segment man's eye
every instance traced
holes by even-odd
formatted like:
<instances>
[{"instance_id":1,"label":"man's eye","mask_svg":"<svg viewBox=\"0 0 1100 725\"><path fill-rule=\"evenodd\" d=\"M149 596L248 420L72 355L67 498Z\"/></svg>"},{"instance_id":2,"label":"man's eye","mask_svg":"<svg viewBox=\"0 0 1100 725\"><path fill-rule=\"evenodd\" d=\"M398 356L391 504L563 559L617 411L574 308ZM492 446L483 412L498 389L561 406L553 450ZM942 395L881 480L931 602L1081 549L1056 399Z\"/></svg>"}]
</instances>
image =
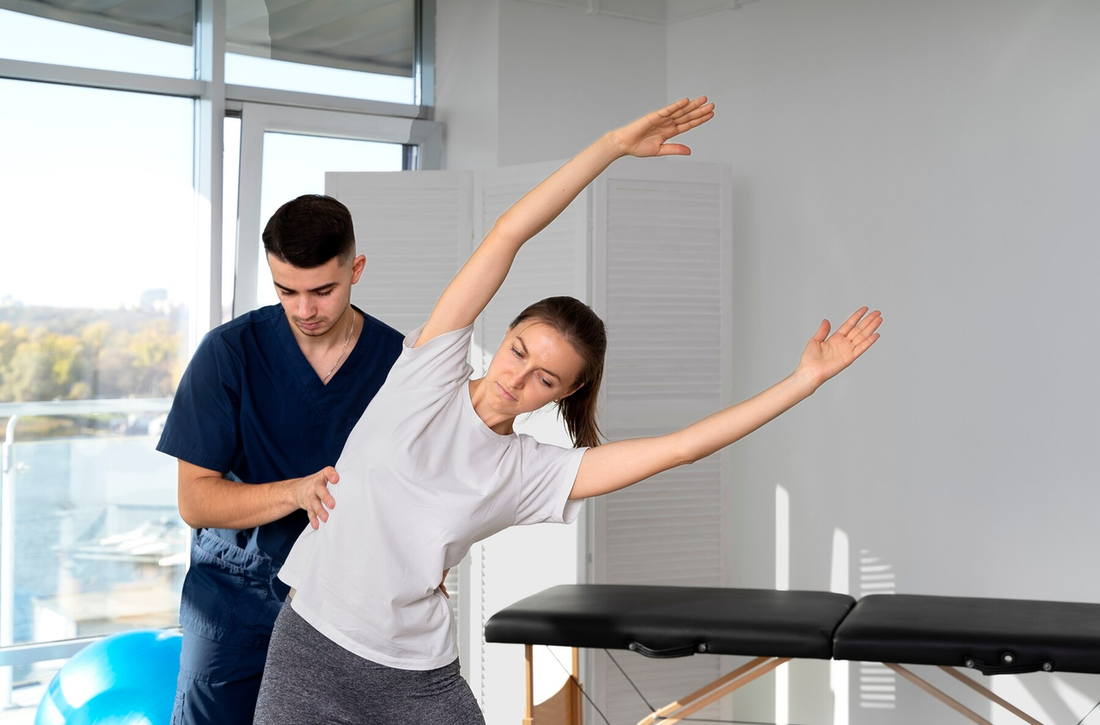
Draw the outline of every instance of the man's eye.
<instances>
[{"instance_id":1,"label":"man's eye","mask_svg":"<svg viewBox=\"0 0 1100 725\"><path fill-rule=\"evenodd\" d=\"M332 294L333 290L329 290L317 293L318 297L326 297Z\"/></svg>"},{"instance_id":2,"label":"man's eye","mask_svg":"<svg viewBox=\"0 0 1100 725\"><path fill-rule=\"evenodd\" d=\"M516 357L522 359L522 354L515 347L511 347L511 351L513 352Z\"/></svg>"}]
</instances>

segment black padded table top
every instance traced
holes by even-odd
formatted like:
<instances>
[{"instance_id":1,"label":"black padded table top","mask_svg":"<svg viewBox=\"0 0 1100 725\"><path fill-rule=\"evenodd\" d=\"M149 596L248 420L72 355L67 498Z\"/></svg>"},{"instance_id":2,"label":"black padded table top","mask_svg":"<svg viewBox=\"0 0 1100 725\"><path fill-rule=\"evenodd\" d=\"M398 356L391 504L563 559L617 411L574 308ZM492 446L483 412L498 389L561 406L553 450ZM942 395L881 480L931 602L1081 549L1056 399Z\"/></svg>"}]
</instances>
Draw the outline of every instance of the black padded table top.
<instances>
[{"instance_id":1,"label":"black padded table top","mask_svg":"<svg viewBox=\"0 0 1100 725\"><path fill-rule=\"evenodd\" d=\"M556 586L515 603L494 615L486 625L486 641L495 642L617 649L633 649L649 656L678 656L701 652L712 654L830 659L834 632L856 601L847 595L824 592L593 584Z\"/></svg>"},{"instance_id":2,"label":"black padded table top","mask_svg":"<svg viewBox=\"0 0 1100 725\"><path fill-rule=\"evenodd\" d=\"M1100 674L1100 604L912 595L871 595L861 599L836 631L832 656L837 659L953 666L971 666L987 674L1049 670Z\"/></svg>"}]
</instances>

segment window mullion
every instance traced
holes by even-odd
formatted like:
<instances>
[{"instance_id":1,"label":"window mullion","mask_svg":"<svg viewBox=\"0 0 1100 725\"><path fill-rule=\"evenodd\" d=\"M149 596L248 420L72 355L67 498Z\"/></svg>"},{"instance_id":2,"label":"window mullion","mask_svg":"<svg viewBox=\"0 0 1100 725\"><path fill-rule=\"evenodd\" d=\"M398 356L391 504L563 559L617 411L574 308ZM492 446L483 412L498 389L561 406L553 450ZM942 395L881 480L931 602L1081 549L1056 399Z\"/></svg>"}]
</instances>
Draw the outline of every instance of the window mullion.
<instances>
[{"instance_id":1,"label":"window mullion","mask_svg":"<svg viewBox=\"0 0 1100 725\"><path fill-rule=\"evenodd\" d=\"M203 88L196 104L195 123L195 172L194 182L197 204L198 241L197 280L199 289L198 308L192 319L189 342L192 350L202 335L222 322L222 245L228 241L222 239L223 191L223 145L225 106L225 83L224 70L226 19L226 0L198 0L196 10L195 49L196 75Z\"/></svg>"}]
</instances>

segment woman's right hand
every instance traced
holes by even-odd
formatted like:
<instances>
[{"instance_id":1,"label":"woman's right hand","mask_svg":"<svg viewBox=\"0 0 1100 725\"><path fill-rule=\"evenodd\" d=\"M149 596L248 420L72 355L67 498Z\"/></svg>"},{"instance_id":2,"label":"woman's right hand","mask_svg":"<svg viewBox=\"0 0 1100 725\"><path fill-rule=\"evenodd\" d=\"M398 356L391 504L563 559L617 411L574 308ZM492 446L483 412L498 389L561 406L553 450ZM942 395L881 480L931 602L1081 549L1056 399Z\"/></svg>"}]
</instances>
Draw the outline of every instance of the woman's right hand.
<instances>
[{"instance_id":1,"label":"woman's right hand","mask_svg":"<svg viewBox=\"0 0 1100 725\"><path fill-rule=\"evenodd\" d=\"M685 98L650 113L612 132L612 134L624 155L643 157L670 155L690 155L690 148L682 144L666 143L670 139L708 121L714 116L714 104L709 102L705 95L692 100Z\"/></svg>"},{"instance_id":2,"label":"woman's right hand","mask_svg":"<svg viewBox=\"0 0 1100 725\"><path fill-rule=\"evenodd\" d=\"M334 467L329 466L314 474L296 480L292 490L295 505L299 508L305 510L309 518L310 525L314 530L318 529L321 523L328 521L329 511L335 507L335 501L328 489L327 484L339 482L339 476Z\"/></svg>"}]
</instances>

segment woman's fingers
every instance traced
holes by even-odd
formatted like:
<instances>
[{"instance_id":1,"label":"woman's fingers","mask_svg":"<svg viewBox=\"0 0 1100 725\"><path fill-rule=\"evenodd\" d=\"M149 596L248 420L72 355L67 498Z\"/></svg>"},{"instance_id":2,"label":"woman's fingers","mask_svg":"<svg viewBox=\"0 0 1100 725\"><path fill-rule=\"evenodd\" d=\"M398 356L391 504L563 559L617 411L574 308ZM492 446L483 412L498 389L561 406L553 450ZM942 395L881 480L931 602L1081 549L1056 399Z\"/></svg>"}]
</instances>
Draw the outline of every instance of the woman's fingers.
<instances>
[{"instance_id":1,"label":"woman's fingers","mask_svg":"<svg viewBox=\"0 0 1100 725\"><path fill-rule=\"evenodd\" d=\"M657 154L658 156L669 155L690 155L691 151L688 146L681 144L662 143L658 149Z\"/></svg>"},{"instance_id":2,"label":"woman's fingers","mask_svg":"<svg viewBox=\"0 0 1100 725\"><path fill-rule=\"evenodd\" d=\"M842 336L847 336L856 326L860 319L865 315L869 308L864 306L856 310L852 315L851 314L837 330L835 334Z\"/></svg>"}]
</instances>

